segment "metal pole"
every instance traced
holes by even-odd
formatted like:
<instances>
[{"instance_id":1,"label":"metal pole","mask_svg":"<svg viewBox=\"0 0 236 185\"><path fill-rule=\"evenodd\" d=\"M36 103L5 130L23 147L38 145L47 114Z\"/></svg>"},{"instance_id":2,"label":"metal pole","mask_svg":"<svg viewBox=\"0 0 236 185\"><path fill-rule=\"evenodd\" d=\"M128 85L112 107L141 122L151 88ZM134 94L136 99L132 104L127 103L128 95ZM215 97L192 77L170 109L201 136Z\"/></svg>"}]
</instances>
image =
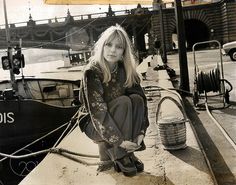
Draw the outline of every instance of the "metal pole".
<instances>
[{"instance_id":1,"label":"metal pole","mask_svg":"<svg viewBox=\"0 0 236 185\"><path fill-rule=\"evenodd\" d=\"M188 67L187 60L186 47L185 42L186 44L185 31L183 18L182 9L181 0L175 0L175 13L177 30L178 42L179 61L180 75L180 89L190 92L189 83Z\"/></svg>"},{"instance_id":2,"label":"metal pole","mask_svg":"<svg viewBox=\"0 0 236 185\"><path fill-rule=\"evenodd\" d=\"M6 39L8 51L7 52L9 61L10 61L12 68L10 70L10 76L11 82L13 89L13 90L17 90L17 87L15 81L15 76L13 72L13 60L12 49L10 45L10 35L8 23L7 14L6 4L5 0L3 0L4 13L5 23L5 25Z\"/></svg>"},{"instance_id":3,"label":"metal pole","mask_svg":"<svg viewBox=\"0 0 236 185\"><path fill-rule=\"evenodd\" d=\"M5 25L5 31L6 37L7 47L11 46L10 45L10 36L8 23L7 14L6 8L6 4L5 0L3 0L4 11Z\"/></svg>"},{"instance_id":4,"label":"metal pole","mask_svg":"<svg viewBox=\"0 0 236 185\"><path fill-rule=\"evenodd\" d=\"M160 10L159 8L160 14L160 20L161 36L161 46L162 50L161 54L163 62L163 63L167 63L167 58L166 49L165 40L164 25L163 16L162 5L161 3L159 4Z\"/></svg>"}]
</instances>

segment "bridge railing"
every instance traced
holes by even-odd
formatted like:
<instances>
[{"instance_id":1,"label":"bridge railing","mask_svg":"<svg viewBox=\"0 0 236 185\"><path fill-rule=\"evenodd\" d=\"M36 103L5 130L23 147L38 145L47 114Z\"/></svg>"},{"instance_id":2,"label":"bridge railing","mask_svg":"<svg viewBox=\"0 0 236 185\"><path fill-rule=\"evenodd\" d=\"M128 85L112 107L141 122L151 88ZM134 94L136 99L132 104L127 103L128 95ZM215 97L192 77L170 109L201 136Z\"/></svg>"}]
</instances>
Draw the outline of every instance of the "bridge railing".
<instances>
[{"instance_id":1,"label":"bridge railing","mask_svg":"<svg viewBox=\"0 0 236 185\"><path fill-rule=\"evenodd\" d=\"M85 14L70 16L75 20L80 20L93 19L97 18L108 17L109 16L109 12L100 12L102 13ZM47 19L36 20L32 20L30 21L34 21L35 25L48 24L56 24L63 23L65 22L67 17L57 17L53 18ZM126 10L128 9L124 10L112 11L112 15L110 16L119 16L131 14L131 10ZM23 22L11 23L9 24L10 28L19 27L23 27L28 25L29 21L27 22ZM5 29L5 24L1 24L3 25L0 25L0 29ZM146 9L151 10L152 10L152 7L149 7Z\"/></svg>"}]
</instances>

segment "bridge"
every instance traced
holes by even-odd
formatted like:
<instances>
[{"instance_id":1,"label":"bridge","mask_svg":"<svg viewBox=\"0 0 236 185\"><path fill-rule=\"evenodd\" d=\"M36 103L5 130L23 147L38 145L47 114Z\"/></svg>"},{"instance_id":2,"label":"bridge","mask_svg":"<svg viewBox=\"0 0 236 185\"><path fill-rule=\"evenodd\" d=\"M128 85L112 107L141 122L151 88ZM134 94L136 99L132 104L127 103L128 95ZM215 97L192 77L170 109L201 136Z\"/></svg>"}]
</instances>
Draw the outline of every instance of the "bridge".
<instances>
[{"instance_id":1,"label":"bridge","mask_svg":"<svg viewBox=\"0 0 236 185\"><path fill-rule=\"evenodd\" d=\"M22 38L22 47L35 47L61 49L86 50L89 50L102 32L108 27L117 23L121 25L126 29L136 48L139 53L150 54L155 51L155 43L162 40L161 29L164 28L164 34L166 50L170 51L174 49L176 38L176 25L175 10L174 6L169 6L163 4L161 13L159 4L154 0L152 9L140 7L135 9L118 11L113 12L111 6L108 7L108 11L103 13L72 16L68 10L66 17L62 17L44 20L34 20L30 15L28 21L19 23L10 24L9 28L11 41L11 45L15 45ZM220 0L220 1L213 3L183 6L183 17L185 26L186 42L187 48L191 48L193 44L197 42L216 39L222 43L236 40L236 10L236 1L232 0ZM0 47L4 49L6 45L5 40L5 28L2 24L0 27ZM161 16L163 21L161 23Z\"/></svg>"}]
</instances>

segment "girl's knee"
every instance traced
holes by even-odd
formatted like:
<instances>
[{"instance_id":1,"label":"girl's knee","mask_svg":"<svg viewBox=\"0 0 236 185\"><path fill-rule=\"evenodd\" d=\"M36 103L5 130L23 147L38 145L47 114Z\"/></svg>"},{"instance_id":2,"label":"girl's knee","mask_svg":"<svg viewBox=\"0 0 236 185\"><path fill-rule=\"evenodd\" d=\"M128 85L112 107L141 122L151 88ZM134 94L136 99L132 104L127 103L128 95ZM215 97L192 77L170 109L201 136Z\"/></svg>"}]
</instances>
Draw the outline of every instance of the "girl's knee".
<instances>
[{"instance_id":1,"label":"girl's knee","mask_svg":"<svg viewBox=\"0 0 236 185\"><path fill-rule=\"evenodd\" d=\"M140 95L136 94L132 94L131 93L130 98L133 104L144 105L144 101L142 97Z\"/></svg>"},{"instance_id":2,"label":"girl's knee","mask_svg":"<svg viewBox=\"0 0 236 185\"><path fill-rule=\"evenodd\" d=\"M110 102L109 103L108 105L111 112L113 111L111 110L116 110L118 106L119 107L123 110L128 110L132 108L132 104L131 99L127 96L121 96L115 99Z\"/></svg>"},{"instance_id":3,"label":"girl's knee","mask_svg":"<svg viewBox=\"0 0 236 185\"><path fill-rule=\"evenodd\" d=\"M129 106L133 106L132 105L131 99L127 96L121 96L117 99L118 103L119 103L123 105Z\"/></svg>"}]
</instances>

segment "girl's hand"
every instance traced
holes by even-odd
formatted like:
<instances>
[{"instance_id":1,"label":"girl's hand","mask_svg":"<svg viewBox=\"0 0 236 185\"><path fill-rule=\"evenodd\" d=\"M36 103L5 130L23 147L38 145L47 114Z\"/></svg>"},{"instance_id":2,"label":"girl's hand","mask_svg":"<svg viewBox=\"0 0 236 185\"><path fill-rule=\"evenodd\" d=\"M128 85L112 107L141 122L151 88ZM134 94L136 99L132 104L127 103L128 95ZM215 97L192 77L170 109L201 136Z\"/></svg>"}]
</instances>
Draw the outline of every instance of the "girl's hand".
<instances>
[{"instance_id":1,"label":"girl's hand","mask_svg":"<svg viewBox=\"0 0 236 185\"><path fill-rule=\"evenodd\" d=\"M141 134L139 136L138 134L137 141L137 145L139 145L139 147L144 138L144 136L145 135Z\"/></svg>"},{"instance_id":2,"label":"girl's hand","mask_svg":"<svg viewBox=\"0 0 236 185\"><path fill-rule=\"evenodd\" d=\"M123 141L120 146L121 147L125 149L128 153L133 152L139 148L141 148L139 147L141 146L136 143L129 141L125 140L127 141Z\"/></svg>"}]
</instances>

